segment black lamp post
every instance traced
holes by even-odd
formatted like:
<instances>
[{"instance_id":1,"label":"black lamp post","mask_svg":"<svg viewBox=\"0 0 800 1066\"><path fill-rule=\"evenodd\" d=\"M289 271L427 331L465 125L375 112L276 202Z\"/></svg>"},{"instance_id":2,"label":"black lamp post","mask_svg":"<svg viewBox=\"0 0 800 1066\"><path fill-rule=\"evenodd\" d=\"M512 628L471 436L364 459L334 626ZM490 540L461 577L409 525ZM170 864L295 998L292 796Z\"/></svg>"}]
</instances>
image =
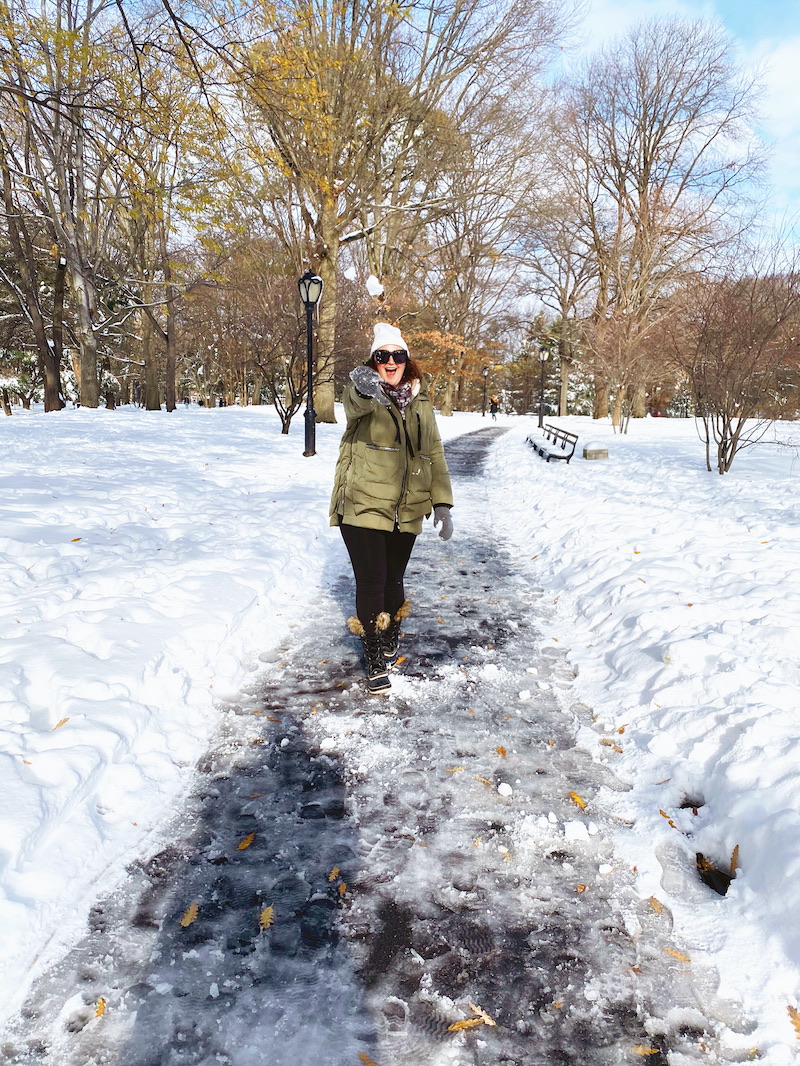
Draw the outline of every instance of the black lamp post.
<instances>
[{"instance_id":1,"label":"black lamp post","mask_svg":"<svg viewBox=\"0 0 800 1066\"><path fill-rule=\"evenodd\" d=\"M486 403L487 381L490 370L489 366L484 366L482 370L483 380L484 378L483 388L482 417L485 417L486 411Z\"/></svg>"},{"instance_id":2,"label":"black lamp post","mask_svg":"<svg viewBox=\"0 0 800 1066\"><path fill-rule=\"evenodd\" d=\"M540 389L539 404L538 425L539 429L543 427L544 404L544 386L545 364L548 358L548 351L544 348L540 348L539 354L540 364Z\"/></svg>"},{"instance_id":3,"label":"black lamp post","mask_svg":"<svg viewBox=\"0 0 800 1066\"><path fill-rule=\"evenodd\" d=\"M311 270L307 270L298 281L298 288L306 309L307 359L307 402L305 414L305 445L304 456L315 456L315 427L316 413L313 406L313 333L312 320L314 311L321 297L324 283L322 279Z\"/></svg>"}]
</instances>

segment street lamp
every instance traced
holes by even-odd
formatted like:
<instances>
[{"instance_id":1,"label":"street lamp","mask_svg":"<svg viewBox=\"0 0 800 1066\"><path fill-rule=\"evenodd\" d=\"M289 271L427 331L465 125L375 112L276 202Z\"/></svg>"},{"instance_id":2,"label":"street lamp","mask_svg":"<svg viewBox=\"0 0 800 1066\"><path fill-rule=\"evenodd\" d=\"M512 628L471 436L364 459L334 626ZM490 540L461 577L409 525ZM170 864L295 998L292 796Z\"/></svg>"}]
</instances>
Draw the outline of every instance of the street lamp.
<instances>
[{"instance_id":1,"label":"street lamp","mask_svg":"<svg viewBox=\"0 0 800 1066\"><path fill-rule=\"evenodd\" d=\"M490 370L489 366L484 366L482 370L483 380L484 378L483 388L482 417L485 417L486 409L487 380Z\"/></svg>"},{"instance_id":2,"label":"street lamp","mask_svg":"<svg viewBox=\"0 0 800 1066\"><path fill-rule=\"evenodd\" d=\"M316 413L313 407L313 335L312 320L314 311L321 297L324 283L322 279L311 270L307 270L298 281L298 289L306 311L307 361L307 402L305 414L305 445L304 456L315 456L315 427Z\"/></svg>"},{"instance_id":3,"label":"street lamp","mask_svg":"<svg viewBox=\"0 0 800 1066\"><path fill-rule=\"evenodd\" d=\"M542 347L539 351L540 367L540 389L539 404L538 425L539 429L543 427L544 401L544 386L545 364L548 358L548 350Z\"/></svg>"}]
</instances>

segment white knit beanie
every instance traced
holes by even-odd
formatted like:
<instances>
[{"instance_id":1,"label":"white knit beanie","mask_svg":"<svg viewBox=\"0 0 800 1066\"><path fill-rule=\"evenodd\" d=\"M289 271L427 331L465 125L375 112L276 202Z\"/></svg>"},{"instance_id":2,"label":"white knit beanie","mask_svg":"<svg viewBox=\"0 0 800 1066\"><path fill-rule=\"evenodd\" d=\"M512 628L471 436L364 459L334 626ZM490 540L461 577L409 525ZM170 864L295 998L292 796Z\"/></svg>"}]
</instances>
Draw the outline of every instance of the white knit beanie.
<instances>
[{"instance_id":1,"label":"white knit beanie","mask_svg":"<svg viewBox=\"0 0 800 1066\"><path fill-rule=\"evenodd\" d=\"M385 323L381 322L374 325L374 338L370 352L371 354L386 344L399 345L407 350L407 346L398 327Z\"/></svg>"}]
</instances>

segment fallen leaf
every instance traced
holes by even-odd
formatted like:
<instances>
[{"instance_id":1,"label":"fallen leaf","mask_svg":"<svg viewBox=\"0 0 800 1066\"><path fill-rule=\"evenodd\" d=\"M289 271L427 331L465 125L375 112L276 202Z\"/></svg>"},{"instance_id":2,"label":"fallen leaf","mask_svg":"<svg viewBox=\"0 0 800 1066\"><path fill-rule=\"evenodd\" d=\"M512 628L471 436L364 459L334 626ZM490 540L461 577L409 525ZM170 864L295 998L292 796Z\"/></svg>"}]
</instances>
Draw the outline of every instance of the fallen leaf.
<instances>
[{"instance_id":1,"label":"fallen leaf","mask_svg":"<svg viewBox=\"0 0 800 1066\"><path fill-rule=\"evenodd\" d=\"M665 953L681 961L687 962L691 961L689 956L674 949L668 948L663 949Z\"/></svg>"},{"instance_id":2,"label":"fallen leaf","mask_svg":"<svg viewBox=\"0 0 800 1066\"><path fill-rule=\"evenodd\" d=\"M473 1018L471 1019L465 1019L454 1023L448 1026L447 1032L456 1032L482 1025L483 1023L482 1019L478 1018Z\"/></svg>"},{"instance_id":3,"label":"fallen leaf","mask_svg":"<svg viewBox=\"0 0 800 1066\"><path fill-rule=\"evenodd\" d=\"M265 794L261 793L252 793L254 794L249 794L248 798L260 798Z\"/></svg>"},{"instance_id":4,"label":"fallen leaf","mask_svg":"<svg viewBox=\"0 0 800 1066\"><path fill-rule=\"evenodd\" d=\"M364 1066L378 1066L378 1064L364 1053L359 1051L359 1059Z\"/></svg>"},{"instance_id":5,"label":"fallen leaf","mask_svg":"<svg viewBox=\"0 0 800 1066\"><path fill-rule=\"evenodd\" d=\"M648 902L650 906L655 913L660 914L663 912L663 906L657 898L653 896L648 898Z\"/></svg>"},{"instance_id":6,"label":"fallen leaf","mask_svg":"<svg viewBox=\"0 0 800 1066\"><path fill-rule=\"evenodd\" d=\"M192 924L197 918L199 911L199 905L196 901L191 903L183 915L180 921L180 925L184 928L186 928Z\"/></svg>"},{"instance_id":7,"label":"fallen leaf","mask_svg":"<svg viewBox=\"0 0 800 1066\"><path fill-rule=\"evenodd\" d=\"M252 712L251 713L252 716L262 715L264 712L263 708L259 710L256 710Z\"/></svg>"},{"instance_id":8,"label":"fallen leaf","mask_svg":"<svg viewBox=\"0 0 800 1066\"><path fill-rule=\"evenodd\" d=\"M474 779L490 787L494 787L494 782L491 780L477 775Z\"/></svg>"},{"instance_id":9,"label":"fallen leaf","mask_svg":"<svg viewBox=\"0 0 800 1066\"><path fill-rule=\"evenodd\" d=\"M268 905L260 912L259 923L260 927L265 930L270 928L274 921L274 905Z\"/></svg>"},{"instance_id":10,"label":"fallen leaf","mask_svg":"<svg viewBox=\"0 0 800 1066\"><path fill-rule=\"evenodd\" d=\"M473 847L478 847L482 841L483 839L483 835L479 835L473 842Z\"/></svg>"},{"instance_id":11,"label":"fallen leaf","mask_svg":"<svg viewBox=\"0 0 800 1066\"><path fill-rule=\"evenodd\" d=\"M338 878L340 872L340 868L338 866L334 866L328 876L328 881L332 882Z\"/></svg>"},{"instance_id":12,"label":"fallen leaf","mask_svg":"<svg viewBox=\"0 0 800 1066\"><path fill-rule=\"evenodd\" d=\"M100 1017L104 1015L106 1010L106 1001L103 997L99 997L97 1003L95 1017Z\"/></svg>"},{"instance_id":13,"label":"fallen leaf","mask_svg":"<svg viewBox=\"0 0 800 1066\"><path fill-rule=\"evenodd\" d=\"M661 1053L659 1048L654 1048L641 1045L634 1045L631 1049L632 1053L641 1056L648 1056Z\"/></svg>"},{"instance_id":14,"label":"fallen leaf","mask_svg":"<svg viewBox=\"0 0 800 1066\"><path fill-rule=\"evenodd\" d=\"M445 624L445 623L443 618L439 617L438 619L437 617L437 622L441 624Z\"/></svg>"},{"instance_id":15,"label":"fallen leaf","mask_svg":"<svg viewBox=\"0 0 800 1066\"><path fill-rule=\"evenodd\" d=\"M83 538L79 537L75 537L77 538L72 538L72 541L70 542L74 543L78 542Z\"/></svg>"},{"instance_id":16,"label":"fallen leaf","mask_svg":"<svg viewBox=\"0 0 800 1066\"><path fill-rule=\"evenodd\" d=\"M452 774L456 773L461 772L466 768L461 766L453 768L447 769L444 771Z\"/></svg>"},{"instance_id":17,"label":"fallen leaf","mask_svg":"<svg viewBox=\"0 0 800 1066\"><path fill-rule=\"evenodd\" d=\"M668 814L664 811L660 809L659 812L663 818L664 817L667 820L669 825L673 828L677 828L674 822Z\"/></svg>"},{"instance_id":18,"label":"fallen leaf","mask_svg":"<svg viewBox=\"0 0 800 1066\"><path fill-rule=\"evenodd\" d=\"M570 792L569 795L572 800L580 809L584 809L587 807L587 803L581 796L574 792Z\"/></svg>"},{"instance_id":19,"label":"fallen leaf","mask_svg":"<svg viewBox=\"0 0 800 1066\"><path fill-rule=\"evenodd\" d=\"M396 665L398 665L406 661L407 657L405 656L399 656L396 661Z\"/></svg>"},{"instance_id":20,"label":"fallen leaf","mask_svg":"<svg viewBox=\"0 0 800 1066\"><path fill-rule=\"evenodd\" d=\"M346 894L347 887L346 883L342 882L338 887L338 891L341 898Z\"/></svg>"},{"instance_id":21,"label":"fallen leaf","mask_svg":"<svg viewBox=\"0 0 800 1066\"><path fill-rule=\"evenodd\" d=\"M576 887L576 891L579 893L583 893L586 889L588 887L584 884L578 884Z\"/></svg>"},{"instance_id":22,"label":"fallen leaf","mask_svg":"<svg viewBox=\"0 0 800 1066\"><path fill-rule=\"evenodd\" d=\"M278 717L272 715L268 715L267 717L268 721L276 723L280 723L281 719Z\"/></svg>"},{"instance_id":23,"label":"fallen leaf","mask_svg":"<svg viewBox=\"0 0 800 1066\"><path fill-rule=\"evenodd\" d=\"M248 848L253 842L255 838L255 833L249 833L238 845L236 850L244 850Z\"/></svg>"},{"instance_id":24,"label":"fallen leaf","mask_svg":"<svg viewBox=\"0 0 800 1066\"><path fill-rule=\"evenodd\" d=\"M497 1023L481 1008L470 1002L468 1005L472 1011L476 1014L483 1023L496 1028Z\"/></svg>"},{"instance_id":25,"label":"fallen leaf","mask_svg":"<svg viewBox=\"0 0 800 1066\"><path fill-rule=\"evenodd\" d=\"M604 737L600 739L600 743L605 746L612 748L616 753L622 753L623 749L611 739Z\"/></svg>"},{"instance_id":26,"label":"fallen leaf","mask_svg":"<svg viewBox=\"0 0 800 1066\"><path fill-rule=\"evenodd\" d=\"M505 759L507 755L507 751L505 747L499 746L495 749L502 759Z\"/></svg>"},{"instance_id":27,"label":"fallen leaf","mask_svg":"<svg viewBox=\"0 0 800 1066\"><path fill-rule=\"evenodd\" d=\"M732 853L730 867L730 875L732 879L735 875L736 871L738 867L739 851L739 845L737 844L734 848Z\"/></svg>"},{"instance_id":28,"label":"fallen leaf","mask_svg":"<svg viewBox=\"0 0 800 1066\"><path fill-rule=\"evenodd\" d=\"M796 1008L790 1005L787 1006L787 1011L798 1038L800 1041L800 1011Z\"/></svg>"},{"instance_id":29,"label":"fallen leaf","mask_svg":"<svg viewBox=\"0 0 800 1066\"><path fill-rule=\"evenodd\" d=\"M54 731L59 728L65 724L70 720L68 717L63 718L53 726L51 731Z\"/></svg>"}]
</instances>

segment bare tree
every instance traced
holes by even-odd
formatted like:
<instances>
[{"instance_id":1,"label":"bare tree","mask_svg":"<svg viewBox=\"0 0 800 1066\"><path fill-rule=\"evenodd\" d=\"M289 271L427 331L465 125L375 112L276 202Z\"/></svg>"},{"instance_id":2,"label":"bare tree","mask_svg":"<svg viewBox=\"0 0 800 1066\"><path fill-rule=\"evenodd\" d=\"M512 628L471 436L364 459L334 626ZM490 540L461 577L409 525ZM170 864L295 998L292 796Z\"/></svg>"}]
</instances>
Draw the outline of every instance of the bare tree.
<instances>
[{"instance_id":1,"label":"bare tree","mask_svg":"<svg viewBox=\"0 0 800 1066\"><path fill-rule=\"evenodd\" d=\"M729 42L719 27L708 23L674 18L644 22L591 60L565 85L562 118L560 185L575 206L580 229L575 236L578 248L586 247L594 265L593 304L583 342L594 358L596 381L607 380L616 394L614 420L618 424L627 393L643 381L646 336L656 320L658 303L669 290L712 258L722 243L742 226L742 212L762 161L751 130L757 85L738 71Z\"/></svg>"},{"instance_id":2,"label":"bare tree","mask_svg":"<svg viewBox=\"0 0 800 1066\"><path fill-rule=\"evenodd\" d=\"M800 341L800 271L795 260L782 262L773 254L767 263L752 251L732 263L724 276L699 276L670 302L669 326L664 333L673 361L689 378L706 451L707 469L712 470L712 447L714 451L714 466L721 475L727 472L738 452L759 442L786 403L786 386L796 389ZM753 269L754 262L762 265Z\"/></svg>"}]
</instances>

